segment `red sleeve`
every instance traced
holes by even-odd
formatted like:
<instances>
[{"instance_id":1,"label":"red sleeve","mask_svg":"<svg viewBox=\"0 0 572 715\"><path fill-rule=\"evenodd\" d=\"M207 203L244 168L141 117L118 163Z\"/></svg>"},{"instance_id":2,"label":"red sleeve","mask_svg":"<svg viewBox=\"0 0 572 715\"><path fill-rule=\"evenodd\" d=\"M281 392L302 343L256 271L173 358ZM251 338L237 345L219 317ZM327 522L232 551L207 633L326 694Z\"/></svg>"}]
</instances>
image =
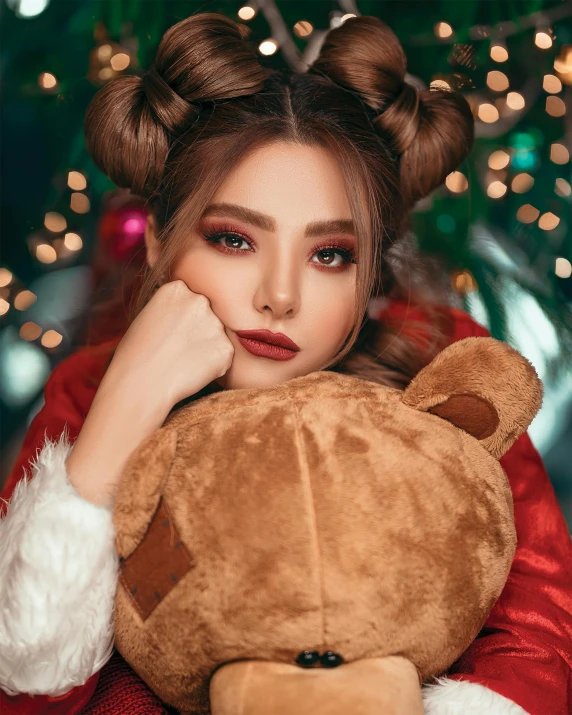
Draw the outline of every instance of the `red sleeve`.
<instances>
[{"instance_id":1,"label":"red sleeve","mask_svg":"<svg viewBox=\"0 0 572 715\"><path fill-rule=\"evenodd\" d=\"M29 473L29 462L43 446L46 434L52 440L60 436L67 423L70 439L76 439L84 420L84 415L72 388L70 380L77 363L76 356L70 356L56 367L48 379L44 388L44 405L32 420L25 437L22 447L1 494L3 500L9 501L16 484L24 474L24 469ZM0 687L0 714L5 715L74 715L81 712L94 693L99 677L99 672L93 675L87 682L58 697L21 694L9 697ZM0 505L0 517L4 515L7 505L2 501Z\"/></svg>"},{"instance_id":2,"label":"red sleeve","mask_svg":"<svg viewBox=\"0 0 572 715\"><path fill-rule=\"evenodd\" d=\"M572 711L572 544L566 523L540 456L525 432L500 461L509 481L513 495L517 536L517 549L506 585L478 638L452 667L448 677L479 683L517 703L531 715L570 715ZM488 331L457 310L459 327L456 338L489 335Z\"/></svg>"}]
</instances>

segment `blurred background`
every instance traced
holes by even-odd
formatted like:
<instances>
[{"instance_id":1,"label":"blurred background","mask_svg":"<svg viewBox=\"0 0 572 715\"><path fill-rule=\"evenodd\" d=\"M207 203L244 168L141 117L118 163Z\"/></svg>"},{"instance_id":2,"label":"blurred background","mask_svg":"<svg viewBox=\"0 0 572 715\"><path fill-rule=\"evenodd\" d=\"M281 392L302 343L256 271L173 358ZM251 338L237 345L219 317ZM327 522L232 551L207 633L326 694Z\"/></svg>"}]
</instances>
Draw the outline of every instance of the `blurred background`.
<instances>
[{"instance_id":1,"label":"blurred background","mask_svg":"<svg viewBox=\"0 0 572 715\"><path fill-rule=\"evenodd\" d=\"M101 86L120 73L141 73L150 65L163 32L171 25L196 12L220 12L251 27L251 37L265 65L300 70L316 57L326 32L354 15L375 15L392 26L408 54L408 81L423 87L445 85L463 93L474 111L477 140L470 158L438 189L415 207L414 239L424 253L439 261L449 278L451 304L466 310L497 338L509 342L533 363L545 385L545 404L528 431L541 453L568 523L572 528L572 162L572 2L565 0L270 0L195 2L191 0L0 0L2 110L1 131L0 382L0 486L6 479L30 422L43 403L43 385L54 366L78 347L103 341L123 332L133 280L143 265L144 207L139 199L115 187L92 163L84 147L83 116L90 99Z\"/></svg>"}]
</instances>

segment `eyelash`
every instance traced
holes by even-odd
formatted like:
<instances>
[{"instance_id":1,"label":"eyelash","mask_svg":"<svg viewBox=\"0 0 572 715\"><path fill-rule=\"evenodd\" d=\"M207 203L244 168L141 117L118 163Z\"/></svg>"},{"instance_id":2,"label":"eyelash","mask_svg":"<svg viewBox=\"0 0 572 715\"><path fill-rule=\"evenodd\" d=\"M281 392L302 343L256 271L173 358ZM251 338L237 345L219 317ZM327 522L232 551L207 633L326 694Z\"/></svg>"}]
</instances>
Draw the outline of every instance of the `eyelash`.
<instances>
[{"instance_id":1,"label":"eyelash","mask_svg":"<svg viewBox=\"0 0 572 715\"><path fill-rule=\"evenodd\" d=\"M345 269L348 265L357 263L354 250L348 249L334 240L330 244L314 249L313 254L324 252L335 252L342 256L343 262L341 265L330 267L326 264L315 263L320 269L333 272L338 272ZM245 249L231 248L218 243L222 237L231 237L242 240L252 248L252 241L235 230L230 229L217 229L210 232L203 233L204 239L209 243L217 246L217 249L229 254L246 253Z\"/></svg>"}]
</instances>

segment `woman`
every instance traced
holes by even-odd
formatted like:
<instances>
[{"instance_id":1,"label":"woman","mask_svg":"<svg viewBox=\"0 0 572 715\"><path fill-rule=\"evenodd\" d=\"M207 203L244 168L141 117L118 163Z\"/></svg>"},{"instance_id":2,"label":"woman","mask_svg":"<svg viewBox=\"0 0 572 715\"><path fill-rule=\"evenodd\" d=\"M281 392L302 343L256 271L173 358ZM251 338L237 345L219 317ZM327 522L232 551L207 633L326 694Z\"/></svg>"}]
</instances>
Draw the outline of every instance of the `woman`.
<instances>
[{"instance_id":1,"label":"woman","mask_svg":"<svg viewBox=\"0 0 572 715\"><path fill-rule=\"evenodd\" d=\"M147 269L130 327L122 338L76 352L55 368L45 387L45 405L33 421L3 495L9 501L0 528L6 548L1 556L0 685L3 713L49 713L168 712L116 653L112 655L112 613L117 571L111 515L115 490L127 457L144 438L160 427L171 410L214 390L267 387L316 370L333 369L401 388L448 342L487 332L459 311L431 306L429 284L411 281L409 265L392 268L388 250L404 237L413 204L436 188L470 154L474 133L471 109L459 94L441 91L418 91L404 82L406 59L396 36L376 17L353 18L329 33L318 58L305 74L268 72L248 45L245 28L222 16L204 12L178 23L164 35L153 68L143 76L118 77L96 95L86 114L86 139L95 163L117 183L148 199L151 211L146 230ZM502 460L513 491L519 545L508 582L480 636L444 678L423 688L426 714L469 713L565 715L571 707L572 549L563 517L537 452L524 434ZM375 320L367 314L370 298L383 295L389 300ZM265 341L286 336L285 346L271 348ZM31 481L21 478L33 459Z\"/></svg>"}]
</instances>

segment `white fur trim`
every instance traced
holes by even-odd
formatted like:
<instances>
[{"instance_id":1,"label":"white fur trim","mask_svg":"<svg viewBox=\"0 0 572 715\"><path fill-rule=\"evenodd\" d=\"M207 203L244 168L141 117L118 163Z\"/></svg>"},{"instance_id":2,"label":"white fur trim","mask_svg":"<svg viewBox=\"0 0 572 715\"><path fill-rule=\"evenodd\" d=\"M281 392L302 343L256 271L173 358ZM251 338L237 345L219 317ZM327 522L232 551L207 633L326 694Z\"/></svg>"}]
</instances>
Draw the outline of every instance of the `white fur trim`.
<instances>
[{"instance_id":1,"label":"white fur trim","mask_svg":"<svg viewBox=\"0 0 572 715\"><path fill-rule=\"evenodd\" d=\"M31 694L62 695L74 687L83 684L110 659L113 646L113 611L119 568L111 509L94 504L80 497L68 480L65 461L72 448L65 429L58 442L51 442L45 433L45 443L32 465L32 478L28 481L25 474L17 484L4 516L0 522L0 686L8 695Z\"/></svg>"},{"instance_id":2,"label":"white fur trim","mask_svg":"<svg viewBox=\"0 0 572 715\"><path fill-rule=\"evenodd\" d=\"M424 685L422 691L424 710L424 715L529 715L519 705L490 689L474 682L453 680L445 677L435 679L437 683Z\"/></svg>"}]
</instances>

